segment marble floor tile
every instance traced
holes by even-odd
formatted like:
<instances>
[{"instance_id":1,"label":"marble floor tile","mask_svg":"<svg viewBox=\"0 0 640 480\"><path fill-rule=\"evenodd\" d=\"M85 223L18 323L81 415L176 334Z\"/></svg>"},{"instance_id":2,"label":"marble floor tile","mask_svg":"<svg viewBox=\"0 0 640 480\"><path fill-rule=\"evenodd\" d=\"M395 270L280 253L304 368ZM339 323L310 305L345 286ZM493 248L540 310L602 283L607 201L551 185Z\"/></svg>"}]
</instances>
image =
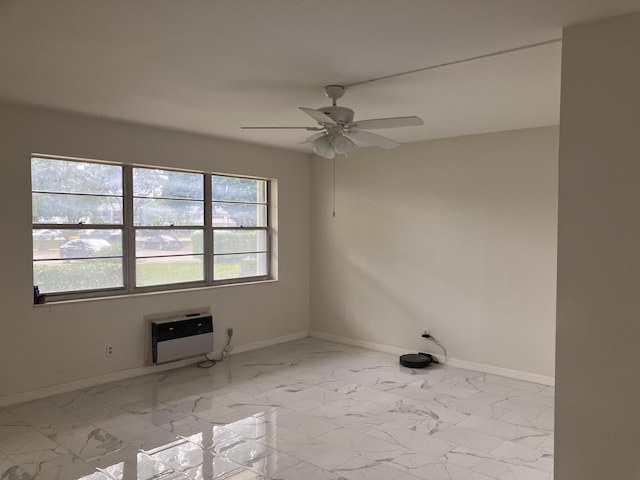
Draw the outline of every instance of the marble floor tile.
<instances>
[{"instance_id":1,"label":"marble floor tile","mask_svg":"<svg viewBox=\"0 0 640 480\"><path fill-rule=\"evenodd\" d=\"M354 458L358 455L355 451L342 448L329 444L317 439L313 439L293 432L287 435L284 435L278 438L277 444L271 444L278 450L305 461L325 470L330 470L345 462Z\"/></svg>"},{"instance_id":2,"label":"marble floor tile","mask_svg":"<svg viewBox=\"0 0 640 480\"><path fill-rule=\"evenodd\" d=\"M507 423L496 420L486 418L476 415L472 415L458 423L458 426L464 427L484 433L488 435L508 440L516 440L521 438L539 435L541 432L533 428L517 425Z\"/></svg>"},{"instance_id":3,"label":"marble floor tile","mask_svg":"<svg viewBox=\"0 0 640 480\"><path fill-rule=\"evenodd\" d=\"M25 424L25 422L21 420L7 409L5 408L0 408L0 426L5 425L16 425Z\"/></svg>"},{"instance_id":4,"label":"marble floor tile","mask_svg":"<svg viewBox=\"0 0 640 480\"><path fill-rule=\"evenodd\" d=\"M85 422L60 408L52 405L49 405L42 408L14 414L18 417L25 423L33 426L42 433L46 435L83 425Z\"/></svg>"},{"instance_id":5,"label":"marble floor tile","mask_svg":"<svg viewBox=\"0 0 640 480\"><path fill-rule=\"evenodd\" d=\"M80 479L77 480L113 480L113 477L109 476L104 473L97 471L93 472L78 478Z\"/></svg>"},{"instance_id":6,"label":"marble floor tile","mask_svg":"<svg viewBox=\"0 0 640 480\"><path fill-rule=\"evenodd\" d=\"M0 478L10 480L205 480L492 480L553 480L553 387L442 365L420 370L398 366L397 356L308 338L229 356L210 369L186 367L123 380L0 409Z\"/></svg>"},{"instance_id":7,"label":"marble floor tile","mask_svg":"<svg viewBox=\"0 0 640 480\"><path fill-rule=\"evenodd\" d=\"M495 437L467 428L455 425L448 425L444 424L438 431L433 434L433 436L452 444L465 446L479 451L490 452L505 442L501 438Z\"/></svg>"},{"instance_id":8,"label":"marble floor tile","mask_svg":"<svg viewBox=\"0 0 640 480\"><path fill-rule=\"evenodd\" d=\"M330 422L339 426L361 431L365 431L380 425L383 415L389 412L389 407L364 400L349 398L348 399L335 402L329 402L319 407L307 411L306 413L321 420Z\"/></svg>"},{"instance_id":9,"label":"marble floor tile","mask_svg":"<svg viewBox=\"0 0 640 480\"><path fill-rule=\"evenodd\" d=\"M329 389L337 393L354 398L384 405L390 405L402 401L405 397L397 394L375 389L375 388L363 386L356 383L351 383L344 381L333 381L320 384L321 388Z\"/></svg>"},{"instance_id":10,"label":"marble floor tile","mask_svg":"<svg viewBox=\"0 0 640 480\"><path fill-rule=\"evenodd\" d=\"M316 417L285 408L278 408L271 413L271 415L267 416L267 421L276 425L280 428L284 428L291 431L310 437L315 437L336 429L342 428L337 425L328 421L322 420Z\"/></svg>"},{"instance_id":11,"label":"marble floor tile","mask_svg":"<svg viewBox=\"0 0 640 480\"><path fill-rule=\"evenodd\" d=\"M277 450L274 450L266 455L245 462L245 466L265 478L269 478L270 479L278 477L281 473L302 462L299 458L286 454Z\"/></svg>"},{"instance_id":12,"label":"marble floor tile","mask_svg":"<svg viewBox=\"0 0 640 480\"><path fill-rule=\"evenodd\" d=\"M534 427L548 432L552 432L554 428L554 411L552 408L533 405L527 405L507 412L502 416L497 419L501 421L512 424Z\"/></svg>"},{"instance_id":13,"label":"marble floor tile","mask_svg":"<svg viewBox=\"0 0 640 480\"><path fill-rule=\"evenodd\" d=\"M553 435L549 435L539 444L537 446L540 450L549 455L553 455L554 451L554 440Z\"/></svg>"},{"instance_id":14,"label":"marble floor tile","mask_svg":"<svg viewBox=\"0 0 640 480\"><path fill-rule=\"evenodd\" d=\"M84 424L79 426L59 431L48 435L48 438L61 445L74 454L83 459L88 460L119 450L125 446L124 442L110 433L102 429L90 424Z\"/></svg>"},{"instance_id":15,"label":"marble floor tile","mask_svg":"<svg viewBox=\"0 0 640 480\"><path fill-rule=\"evenodd\" d=\"M547 386L525 381L490 374L486 374L479 378L486 382L505 386L527 391L539 393L549 388Z\"/></svg>"},{"instance_id":16,"label":"marble floor tile","mask_svg":"<svg viewBox=\"0 0 640 480\"><path fill-rule=\"evenodd\" d=\"M272 480L348 480L344 477L333 473L306 462L302 462L284 471L273 477Z\"/></svg>"},{"instance_id":17,"label":"marble floor tile","mask_svg":"<svg viewBox=\"0 0 640 480\"><path fill-rule=\"evenodd\" d=\"M257 461L266 458L276 452L276 449L263 443L248 439L244 439L220 451L219 455L239 465L247 465L252 464Z\"/></svg>"},{"instance_id":18,"label":"marble floor tile","mask_svg":"<svg viewBox=\"0 0 640 480\"><path fill-rule=\"evenodd\" d=\"M18 415L32 411L37 410L48 407L51 403L46 399L40 399L32 401L23 403L10 406L5 409L14 414L14 415Z\"/></svg>"},{"instance_id":19,"label":"marble floor tile","mask_svg":"<svg viewBox=\"0 0 640 480\"><path fill-rule=\"evenodd\" d=\"M521 405L532 404L550 408L554 407L554 398L550 396L542 394L527 391L519 390L512 390L507 396L508 399L517 404Z\"/></svg>"},{"instance_id":20,"label":"marble floor tile","mask_svg":"<svg viewBox=\"0 0 640 480\"><path fill-rule=\"evenodd\" d=\"M132 447L127 447L118 451L110 453L92 460L88 462L100 472L105 474L110 478L118 480L151 480L159 478L164 478L174 471L170 467L158 461L152 457L136 448Z\"/></svg>"},{"instance_id":21,"label":"marble floor tile","mask_svg":"<svg viewBox=\"0 0 640 480\"><path fill-rule=\"evenodd\" d=\"M62 407L63 410L68 410L75 416L85 421L100 427L103 422L116 421L120 419L125 420L134 417L129 413L114 405L98 400L94 400L72 407Z\"/></svg>"},{"instance_id":22,"label":"marble floor tile","mask_svg":"<svg viewBox=\"0 0 640 480\"><path fill-rule=\"evenodd\" d=\"M223 391L220 396L213 397L215 402L221 408L205 411L201 411L194 413L199 417L217 422L221 419L234 418L239 419L269 411L277 408L281 405L255 398L250 394L235 392L227 393Z\"/></svg>"},{"instance_id":23,"label":"marble floor tile","mask_svg":"<svg viewBox=\"0 0 640 480\"><path fill-rule=\"evenodd\" d=\"M513 442L505 441L490 452L491 455L499 459L503 459L511 463L522 464L530 464L535 462L543 456L543 452L537 449Z\"/></svg>"},{"instance_id":24,"label":"marble floor tile","mask_svg":"<svg viewBox=\"0 0 640 480\"><path fill-rule=\"evenodd\" d=\"M352 465L346 464L335 470L335 472L339 472L349 479L359 480L362 479L382 480L386 478L404 480L426 479L431 480L494 480L493 478L441 460L434 461L413 463L409 465L403 465L396 462L385 465L375 463L367 465L359 466L357 462L353 462ZM352 469L347 469L350 465Z\"/></svg>"},{"instance_id":25,"label":"marble floor tile","mask_svg":"<svg viewBox=\"0 0 640 480\"><path fill-rule=\"evenodd\" d=\"M551 474L547 471L516 463L491 455L469 449L465 447L458 447L445 456L447 463L460 466L474 472L481 473L492 478L503 480L551 480Z\"/></svg>"},{"instance_id":26,"label":"marble floor tile","mask_svg":"<svg viewBox=\"0 0 640 480\"><path fill-rule=\"evenodd\" d=\"M318 436L317 439L329 444L335 446L351 451L355 451L361 456L375 461L382 460L389 458L394 458L407 452L407 448L399 446L397 443L393 443L362 433L347 429L337 429Z\"/></svg>"},{"instance_id":27,"label":"marble floor tile","mask_svg":"<svg viewBox=\"0 0 640 480\"><path fill-rule=\"evenodd\" d=\"M177 436L153 424L139 419L123 422L119 421L106 424L103 428L115 437L122 440L127 444L143 450L147 450L160 447L173 442L177 439Z\"/></svg>"},{"instance_id":28,"label":"marble floor tile","mask_svg":"<svg viewBox=\"0 0 640 480\"><path fill-rule=\"evenodd\" d=\"M0 455L0 478L4 480L31 480L33 477L26 472L19 466L9 458L1 454Z\"/></svg>"},{"instance_id":29,"label":"marble floor tile","mask_svg":"<svg viewBox=\"0 0 640 480\"><path fill-rule=\"evenodd\" d=\"M11 426L13 427L2 426L0 429L0 451L17 464L24 465L51 460L69 453L64 447L51 440L31 426Z\"/></svg>"},{"instance_id":30,"label":"marble floor tile","mask_svg":"<svg viewBox=\"0 0 640 480\"><path fill-rule=\"evenodd\" d=\"M239 473L245 469L243 466L213 452L188 441L182 439L173 443L154 450L146 452L150 457L162 464L170 467L173 471L184 474L189 478L206 479L214 479L220 477L226 477L232 474Z\"/></svg>"},{"instance_id":31,"label":"marble floor tile","mask_svg":"<svg viewBox=\"0 0 640 480\"><path fill-rule=\"evenodd\" d=\"M78 457L70 453L53 458L49 458L45 460L38 460L28 463L23 463L19 466L35 480L65 480L71 478L75 479L92 474L96 471L91 465Z\"/></svg>"},{"instance_id":32,"label":"marble floor tile","mask_svg":"<svg viewBox=\"0 0 640 480\"><path fill-rule=\"evenodd\" d=\"M497 395L505 395L512 391L514 388L510 386L507 386L494 383L490 383L483 380L483 377L478 378L473 378L475 379L465 378L461 383L453 383L459 385L463 384L464 386L479 392L489 393Z\"/></svg>"},{"instance_id":33,"label":"marble floor tile","mask_svg":"<svg viewBox=\"0 0 640 480\"><path fill-rule=\"evenodd\" d=\"M265 438L272 438L276 433L279 427L275 422L268 422L267 417L272 418L273 412L264 412L251 416L226 424L224 428L246 439L257 440Z\"/></svg>"},{"instance_id":34,"label":"marble floor tile","mask_svg":"<svg viewBox=\"0 0 640 480\"><path fill-rule=\"evenodd\" d=\"M377 461L373 461L367 458L358 457L346 462L333 470L333 472L349 480L418 480L419 478L405 471L398 469Z\"/></svg>"},{"instance_id":35,"label":"marble floor tile","mask_svg":"<svg viewBox=\"0 0 640 480\"><path fill-rule=\"evenodd\" d=\"M410 418L419 419L434 420L443 422L454 425L466 419L468 415L447 407L441 403L433 401L427 402L411 399L405 399L389 406L389 412L400 414Z\"/></svg>"},{"instance_id":36,"label":"marble floor tile","mask_svg":"<svg viewBox=\"0 0 640 480\"><path fill-rule=\"evenodd\" d=\"M160 427L179 437L184 438L205 448L217 451L243 438L227 429L223 425L218 425L195 416L189 416L172 421Z\"/></svg>"},{"instance_id":37,"label":"marble floor tile","mask_svg":"<svg viewBox=\"0 0 640 480\"><path fill-rule=\"evenodd\" d=\"M439 439L433 436L424 434L410 428L394 427L383 425L366 432L370 435L398 445L407 449L416 451L430 455L441 456L453 449L455 445Z\"/></svg>"},{"instance_id":38,"label":"marble floor tile","mask_svg":"<svg viewBox=\"0 0 640 480\"><path fill-rule=\"evenodd\" d=\"M472 415L475 414L481 417L493 419L497 419L503 416L508 410L498 405L500 402L500 398L494 401L499 402L497 403L479 401L476 399L477 395L466 399L461 399L442 395L438 395L430 402L441 405L452 410L468 415Z\"/></svg>"},{"instance_id":39,"label":"marble floor tile","mask_svg":"<svg viewBox=\"0 0 640 480\"><path fill-rule=\"evenodd\" d=\"M438 393L431 389L428 383L422 381L417 384L404 384L397 382L388 381L374 386L376 389L402 397L404 399L413 399L421 401L431 401L438 397Z\"/></svg>"},{"instance_id":40,"label":"marble floor tile","mask_svg":"<svg viewBox=\"0 0 640 480\"><path fill-rule=\"evenodd\" d=\"M449 464L445 462L441 462L439 463L433 464L417 469L411 470L412 474L421 479L438 480L494 480L494 479L481 473L475 472L453 464Z\"/></svg>"}]
</instances>

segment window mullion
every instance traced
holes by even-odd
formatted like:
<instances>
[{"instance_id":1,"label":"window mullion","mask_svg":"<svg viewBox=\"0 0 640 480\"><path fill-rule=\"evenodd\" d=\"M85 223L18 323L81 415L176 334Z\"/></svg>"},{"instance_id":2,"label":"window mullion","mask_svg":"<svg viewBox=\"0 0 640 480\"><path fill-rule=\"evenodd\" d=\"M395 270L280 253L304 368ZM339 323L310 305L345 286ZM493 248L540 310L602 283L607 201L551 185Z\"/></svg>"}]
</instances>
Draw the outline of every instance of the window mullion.
<instances>
[{"instance_id":1,"label":"window mullion","mask_svg":"<svg viewBox=\"0 0 640 480\"><path fill-rule=\"evenodd\" d=\"M212 284L214 279L213 276L213 225L212 221L213 217L212 180L212 175L208 173L204 175L204 215L203 250L205 258L204 257L205 275L205 281L207 285Z\"/></svg>"},{"instance_id":2,"label":"window mullion","mask_svg":"<svg viewBox=\"0 0 640 480\"><path fill-rule=\"evenodd\" d=\"M271 182L266 182L265 186L266 188L266 199L267 203L266 216L266 233L267 237L266 242L267 254L267 258L266 273L267 277L271 277L272 267L271 263L273 258L272 251L272 214L271 210L272 206L271 189Z\"/></svg>"},{"instance_id":3,"label":"window mullion","mask_svg":"<svg viewBox=\"0 0 640 480\"><path fill-rule=\"evenodd\" d=\"M124 210L123 215L124 226L123 251L123 259L125 272L124 285L128 292L131 293L135 290L135 241L136 233L133 224L133 180L132 167L128 165L123 166L124 181L123 182L123 206Z\"/></svg>"}]
</instances>

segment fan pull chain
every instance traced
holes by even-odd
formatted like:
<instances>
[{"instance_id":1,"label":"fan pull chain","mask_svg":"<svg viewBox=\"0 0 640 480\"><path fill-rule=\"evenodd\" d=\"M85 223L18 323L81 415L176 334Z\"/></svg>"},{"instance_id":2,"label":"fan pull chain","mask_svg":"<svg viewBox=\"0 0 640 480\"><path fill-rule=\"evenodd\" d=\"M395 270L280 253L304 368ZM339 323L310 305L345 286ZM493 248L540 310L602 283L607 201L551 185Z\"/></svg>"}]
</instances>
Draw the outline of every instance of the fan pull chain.
<instances>
[{"instance_id":1,"label":"fan pull chain","mask_svg":"<svg viewBox=\"0 0 640 480\"><path fill-rule=\"evenodd\" d=\"M336 203L336 162L335 157L334 155L333 162L333 216L335 219L336 213L336 207L335 209Z\"/></svg>"}]
</instances>

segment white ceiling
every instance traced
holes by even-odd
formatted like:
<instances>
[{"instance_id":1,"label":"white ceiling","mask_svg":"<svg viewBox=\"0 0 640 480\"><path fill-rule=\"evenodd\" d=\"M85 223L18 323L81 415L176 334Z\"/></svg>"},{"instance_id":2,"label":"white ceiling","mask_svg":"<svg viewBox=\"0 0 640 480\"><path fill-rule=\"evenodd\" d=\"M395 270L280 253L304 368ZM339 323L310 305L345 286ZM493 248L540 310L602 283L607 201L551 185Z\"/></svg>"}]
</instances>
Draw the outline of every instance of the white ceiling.
<instances>
[{"instance_id":1,"label":"white ceiling","mask_svg":"<svg viewBox=\"0 0 640 480\"><path fill-rule=\"evenodd\" d=\"M300 106L316 108L329 104L320 87L327 84L347 84L560 38L563 26L640 10L639 0L151 0L0 0L0 95L2 99L166 127L289 149L305 149L297 143L308 135L303 130L243 131L239 126L312 126L314 122L296 108ZM351 87L339 104L355 109L356 119L417 115L425 120L424 126L378 132L402 142L554 124L559 122L561 42L541 46L377 82Z\"/></svg>"}]
</instances>

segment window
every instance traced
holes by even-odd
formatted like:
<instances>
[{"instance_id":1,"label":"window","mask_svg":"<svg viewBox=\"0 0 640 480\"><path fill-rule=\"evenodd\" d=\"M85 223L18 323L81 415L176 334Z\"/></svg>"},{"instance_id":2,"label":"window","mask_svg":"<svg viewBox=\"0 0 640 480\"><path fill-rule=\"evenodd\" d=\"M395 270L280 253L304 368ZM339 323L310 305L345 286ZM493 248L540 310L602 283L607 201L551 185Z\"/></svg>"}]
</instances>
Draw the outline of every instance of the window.
<instances>
[{"instance_id":1,"label":"window","mask_svg":"<svg viewBox=\"0 0 640 480\"><path fill-rule=\"evenodd\" d=\"M135 282L138 287L205 281L205 270L203 246L204 228L204 174L141 168L133 168L133 211L135 234Z\"/></svg>"},{"instance_id":2,"label":"window","mask_svg":"<svg viewBox=\"0 0 640 480\"><path fill-rule=\"evenodd\" d=\"M212 210L214 267L214 281L267 275L268 261L268 226L267 181L224 176L212 176L213 206Z\"/></svg>"},{"instance_id":3,"label":"window","mask_svg":"<svg viewBox=\"0 0 640 480\"><path fill-rule=\"evenodd\" d=\"M35 156L32 160L33 277L41 292L58 299L88 297L264 280L270 276L269 180L164 169Z\"/></svg>"},{"instance_id":4,"label":"window","mask_svg":"<svg viewBox=\"0 0 640 480\"><path fill-rule=\"evenodd\" d=\"M122 239L123 235L123 182L122 167L113 165L38 158L32 158L33 269L35 282L43 293L85 290L123 288L124 284Z\"/></svg>"}]
</instances>

